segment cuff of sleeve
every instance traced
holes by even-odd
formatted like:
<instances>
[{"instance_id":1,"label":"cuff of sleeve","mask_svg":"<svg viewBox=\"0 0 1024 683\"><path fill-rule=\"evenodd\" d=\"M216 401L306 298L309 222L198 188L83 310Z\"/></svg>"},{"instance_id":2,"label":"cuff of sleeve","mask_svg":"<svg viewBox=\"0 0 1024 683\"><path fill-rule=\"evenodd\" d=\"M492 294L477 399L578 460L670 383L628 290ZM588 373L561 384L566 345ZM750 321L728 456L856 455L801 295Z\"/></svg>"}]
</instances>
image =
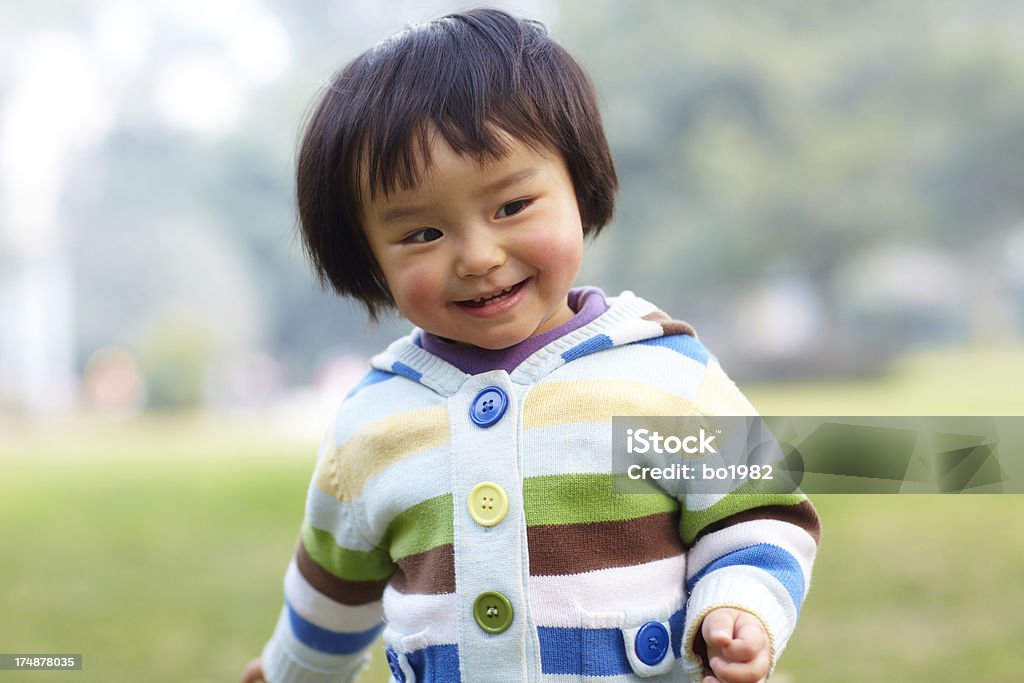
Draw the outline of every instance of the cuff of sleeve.
<instances>
[{"instance_id":1,"label":"cuff of sleeve","mask_svg":"<svg viewBox=\"0 0 1024 683\"><path fill-rule=\"evenodd\" d=\"M694 651L694 644L698 629L705 616L716 608L730 607L751 613L761 621L767 633L770 644L770 676L796 625L797 614L791 598L784 586L768 573L753 567L738 566L714 571L698 582L688 600L683 639L683 667L691 681L699 683L705 673L703 661Z\"/></svg>"},{"instance_id":2,"label":"cuff of sleeve","mask_svg":"<svg viewBox=\"0 0 1024 683\"><path fill-rule=\"evenodd\" d=\"M273 636L264 647L261 660L265 679L268 683L340 683L354 680L356 676L368 662L370 655L369 651L346 658L344 669L339 669L336 665L330 668L318 666L309 663L291 653L288 647L286 629L286 619L281 618Z\"/></svg>"}]
</instances>

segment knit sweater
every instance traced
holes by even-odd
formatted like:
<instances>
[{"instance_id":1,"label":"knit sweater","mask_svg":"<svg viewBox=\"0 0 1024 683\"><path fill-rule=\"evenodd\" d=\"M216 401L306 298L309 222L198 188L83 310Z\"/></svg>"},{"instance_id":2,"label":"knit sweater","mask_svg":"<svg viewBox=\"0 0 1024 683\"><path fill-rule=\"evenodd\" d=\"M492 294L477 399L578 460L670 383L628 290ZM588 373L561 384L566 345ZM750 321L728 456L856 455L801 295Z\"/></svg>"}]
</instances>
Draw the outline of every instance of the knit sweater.
<instances>
[{"instance_id":1,"label":"knit sweater","mask_svg":"<svg viewBox=\"0 0 1024 683\"><path fill-rule=\"evenodd\" d=\"M514 369L469 375L414 343L415 334L399 339L372 360L373 370L349 393L324 441L310 488L299 542L285 577L285 604L262 661L269 683L315 683L353 680L368 658L368 649L382 631L393 681L434 682L701 681L702 663L692 647L703 617L717 607L737 607L757 615L770 635L772 668L792 634L810 579L819 531L817 514L802 493L681 494L668 488L653 495L615 494L612 489L612 416L754 415L754 410L686 324L674 321L645 300L624 291L601 316L538 349Z\"/></svg>"}]
</instances>

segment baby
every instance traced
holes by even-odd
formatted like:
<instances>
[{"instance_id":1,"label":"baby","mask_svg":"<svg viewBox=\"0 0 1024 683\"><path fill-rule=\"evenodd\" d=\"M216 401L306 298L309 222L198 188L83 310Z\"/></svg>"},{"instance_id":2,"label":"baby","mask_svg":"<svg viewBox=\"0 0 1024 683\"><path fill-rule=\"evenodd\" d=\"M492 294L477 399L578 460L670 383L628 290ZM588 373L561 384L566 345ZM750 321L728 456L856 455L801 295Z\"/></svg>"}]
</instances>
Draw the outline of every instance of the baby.
<instances>
[{"instance_id":1,"label":"baby","mask_svg":"<svg viewBox=\"0 0 1024 683\"><path fill-rule=\"evenodd\" d=\"M340 294L360 300L371 318L395 308L416 327L371 360L373 368L345 399L322 445L297 548L285 578L285 605L272 638L242 680L280 683L354 680L381 632L393 681L681 681L751 683L767 679L797 623L819 537L818 516L801 492L689 494L666 485L654 495L615 493L612 484L612 418L624 416L746 416L756 412L689 327L629 291L611 298L595 287L574 288L587 236L594 237L611 218L617 181L591 84L579 65L537 23L481 8L404 30L361 55L332 78L307 125L298 161L297 194L304 245L320 278Z\"/></svg>"}]
</instances>

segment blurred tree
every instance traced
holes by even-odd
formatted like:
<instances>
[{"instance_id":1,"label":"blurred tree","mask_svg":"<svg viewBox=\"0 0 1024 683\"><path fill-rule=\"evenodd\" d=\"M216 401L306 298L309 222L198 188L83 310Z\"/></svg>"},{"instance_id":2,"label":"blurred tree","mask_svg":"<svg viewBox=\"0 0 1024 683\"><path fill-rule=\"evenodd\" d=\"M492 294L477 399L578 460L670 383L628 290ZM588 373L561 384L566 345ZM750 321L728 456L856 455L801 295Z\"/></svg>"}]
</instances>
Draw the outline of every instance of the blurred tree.
<instances>
[{"instance_id":1,"label":"blurred tree","mask_svg":"<svg viewBox=\"0 0 1024 683\"><path fill-rule=\"evenodd\" d=\"M1024 8L1009 1L936 3L920 0L899 3L779 2L674 3L663 0L639 3L565 1L558 34L585 63L603 96L607 126L622 178L617 228L608 233L604 253L618 254L608 279L616 285L652 291L697 292L693 299L728 283L749 282L771 273L802 273L810 278L830 313L842 292L834 291L833 274L841 263L883 243L914 242L964 250L985 234L1004 230L1024 214L1024 71L1024 47L1018 31ZM821 347L837 351L836 339L825 336Z\"/></svg>"},{"instance_id":2,"label":"blurred tree","mask_svg":"<svg viewBox=\"0 0 1024 683\"><path fill-rule=\"evenodd\" d=\"M139 361L146 384L147 407L154 409L177 409L197 407L203 402L205 375L217 350L215 342L210 338L209 328L187 316L172 314L154 321L148 329L142 341Z\"/></svg>"},{"instance_id":3,"label":"blurred tree","mask_svg":"<svg viewBox=\"0 0 1024 683\"><path fill-rule=\"evenodd\" d=\"M235 128L211 133L175 129L157 114L154 75L186 54L216 55L217 45L179 25L163 24L154 34L145 66L127 76L119 92L120 115L115 130L100 153L80 160L65 211L74 217L80 364L97 347L120 342L138 350L143 336L169 308L192 309L217 339L222 354L245 348L266 348L284 363L292 380L307 380L323 350L342 346L361 353L376 351L406 326L390 320L370 331L360 310L316 288L294 231L292 162L303 113L346 51L357 51L373 40L365 36L366 26L338 25L339 15L323 5L280 5L276 8L291 40L293 62L303 66L270 83L245 91L245 108ZM72 12L62 18L87 33L91 16ZM159 21L158 9L143 4L144 21Z\"/></svg>"}]
</instances>

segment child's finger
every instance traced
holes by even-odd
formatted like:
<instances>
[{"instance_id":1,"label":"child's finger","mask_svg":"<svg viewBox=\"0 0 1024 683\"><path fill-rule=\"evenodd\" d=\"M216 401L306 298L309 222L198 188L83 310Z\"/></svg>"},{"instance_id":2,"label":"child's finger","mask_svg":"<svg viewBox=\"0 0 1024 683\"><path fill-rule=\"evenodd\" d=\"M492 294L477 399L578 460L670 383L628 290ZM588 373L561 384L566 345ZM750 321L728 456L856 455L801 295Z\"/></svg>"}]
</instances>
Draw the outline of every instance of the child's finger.
<instances>
[{"instance_id":1,"label":"child's finger","mask_svg":"<svg viewBox=\"0 0 1024 683\"><path fill-rule=\"evenodd\" d=\"M769 668L768 653L762 649L751 661L738 662L728 661L724 658L719 656L713 657L709 662L716 677L722 681L727 681L731 683L759 683L766 678Z\"/></svg>"},{"instance_id":2,"label":"child's finger","mask_svg":"<svg viewBox=\"0 0 1024 683\"><path fill-rule=\"evenodd\" d=\"M735 638L748 644L756 650L764 649L768 644L767 635L761 622L754 617L750 616L745 618L741 617L738 621L736 627Z\"/></svg>"},{"instance_id":3,"label":"child's finger","mask_svg":"<svg viewBox=\"0 0 1024 683\"><path fill-rule=\"evenodd\" d=\"M265 683L263 676L262 664L261 659L258 658L250 661L246 666L242 674L241 683Z\"/></svg>"},{"instance_id":4,"label":"child's finger","mask_svg":"<svg viewBox=\"0 0 1024 683\"><path fill-rule=\"evenodd\" d=\"M739 612L731 609L716 609L704 618L701 629L705 642L709 644L724 647L732 641L735 625Z\"/></svg>"},{"instance_id":5,"label":"child's finger","mask_svg":"<svg viewBox=\"0 0 1024 683\"><path fill-rule=\"evenodd\" d=\"M719 681L727 681L730 683L757 683L763 676L758 672L752 669L749 663L741 663L727 662L719 658L714 658L711 662L715 675Z\"/></svg>"},{"instance_id":6,"label":"child's finger","mask_svg":"<svg viewBox=\"0 0 1024 683\"><path fill-rule=\"evenodd\" d=\"M730 662L749 662L755 658L763 648L763 646L744 639L736 638L720 650L720 655Z\"/></svg>"}]
</instances>

